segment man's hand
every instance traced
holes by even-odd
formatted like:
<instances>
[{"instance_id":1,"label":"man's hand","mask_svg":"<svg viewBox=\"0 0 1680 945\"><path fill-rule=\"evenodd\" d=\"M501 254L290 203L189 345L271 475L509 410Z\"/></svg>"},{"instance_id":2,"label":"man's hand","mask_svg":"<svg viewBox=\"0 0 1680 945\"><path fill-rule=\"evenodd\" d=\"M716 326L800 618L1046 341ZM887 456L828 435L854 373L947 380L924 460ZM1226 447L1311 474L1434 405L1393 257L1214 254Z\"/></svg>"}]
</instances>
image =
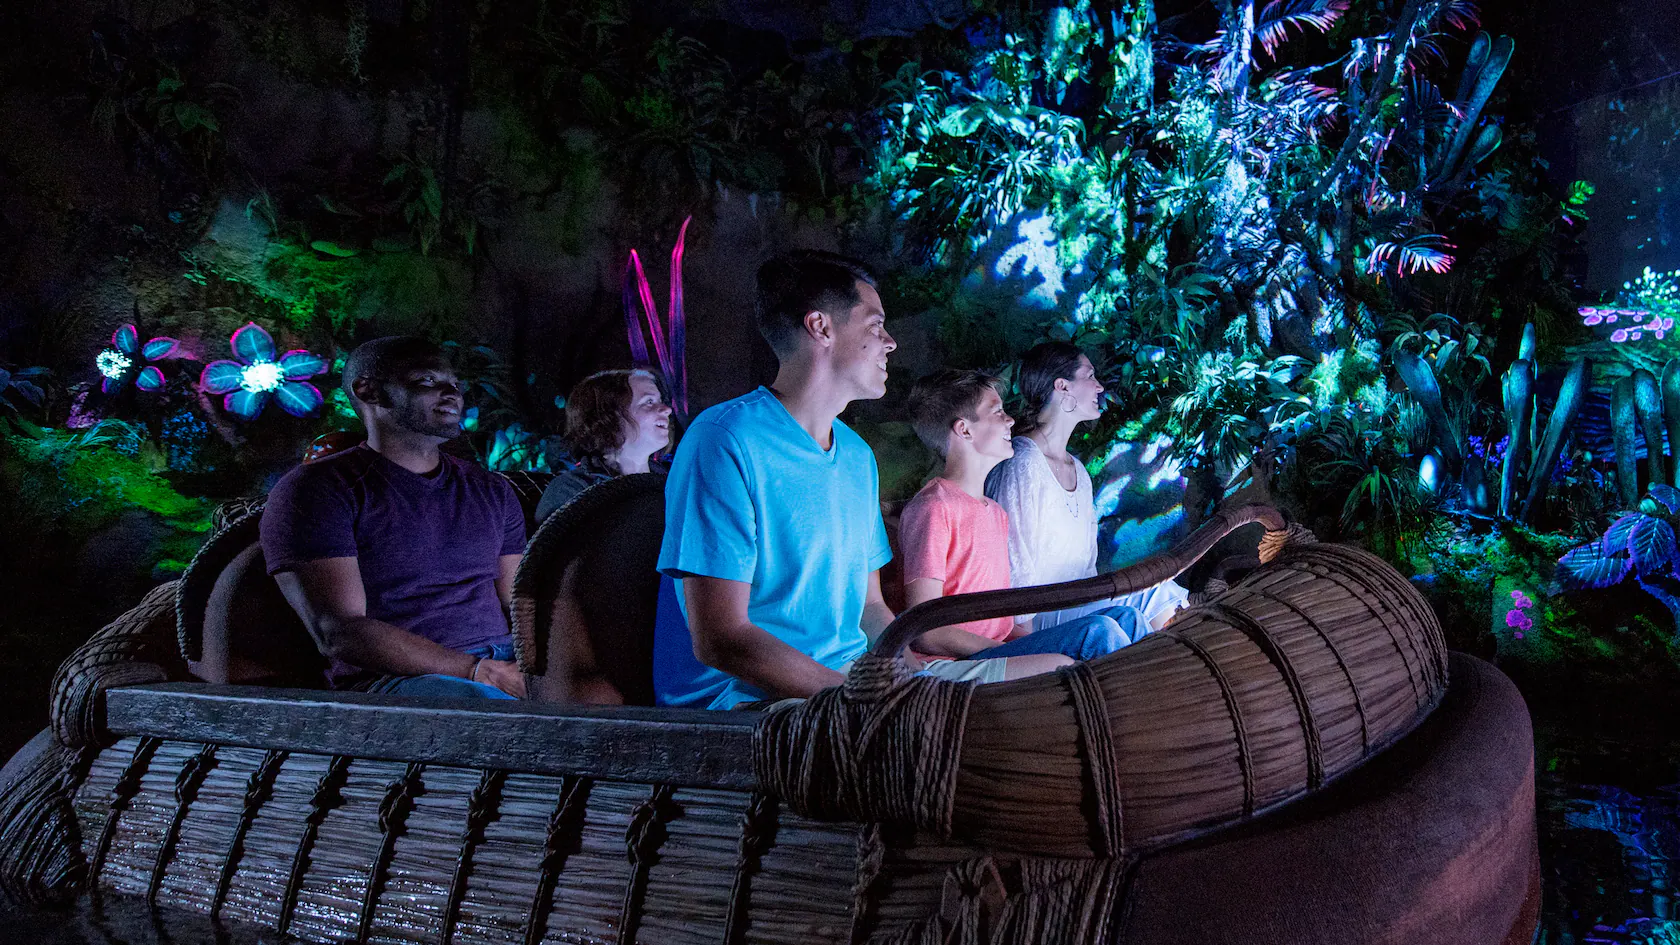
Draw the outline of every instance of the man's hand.
<instances>
[{"instance_id":1,"label":"man's hand","mask_svg":"<svg viewBox=\"0 0 1680 945\"><path fill-rule=\"evenodd\" d=\"M471 675L474 681L492 686L518 699L524 698L526 694L526 677L519 669L516 662L490 659L486 658L478 661L476 671Z\"/></svg>"},{"instance_id":2,"label":"man's hand","mask_svg":"<svg viewBox=\"0 0 1680 945\"><path fill-rule=\"evenodd\" d=\"M471 656L442 646L417 634L367 615L365 591L356 557L344 557L303 562L293 569L279 572L273 576L286 599L310 632L322 654L373 672L400 675L444 674L465 678L470 672ZM517 684L523 692L523 679Z\"/></svg>"}]
</instances>

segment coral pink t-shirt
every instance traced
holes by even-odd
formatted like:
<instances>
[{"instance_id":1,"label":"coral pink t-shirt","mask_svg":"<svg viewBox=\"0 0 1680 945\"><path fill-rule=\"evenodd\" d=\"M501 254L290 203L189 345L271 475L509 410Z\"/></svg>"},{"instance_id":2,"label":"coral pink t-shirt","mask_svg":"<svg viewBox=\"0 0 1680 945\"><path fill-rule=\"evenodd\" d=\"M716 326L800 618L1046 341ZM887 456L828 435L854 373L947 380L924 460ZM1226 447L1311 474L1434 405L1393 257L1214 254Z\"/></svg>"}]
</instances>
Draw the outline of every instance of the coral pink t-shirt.
<instances>
[{"instance_id":1,"label":"coral pink t-shirt","mask_svg":"<svg viewBox=\"0 0 1680 945\"><path fill-rule=\"evenodd\" d=\"M902 510L900 528L904 583L919 579L942 580L944 596L1009 588L1011 584L1007 515L1001 505L987 498L971 496L950 480L935 478L928 482ZM996 641L1006 640L1013 627L1014 619L1007 616L956 625L965 630Z\"/></svg>"}]
</instances>

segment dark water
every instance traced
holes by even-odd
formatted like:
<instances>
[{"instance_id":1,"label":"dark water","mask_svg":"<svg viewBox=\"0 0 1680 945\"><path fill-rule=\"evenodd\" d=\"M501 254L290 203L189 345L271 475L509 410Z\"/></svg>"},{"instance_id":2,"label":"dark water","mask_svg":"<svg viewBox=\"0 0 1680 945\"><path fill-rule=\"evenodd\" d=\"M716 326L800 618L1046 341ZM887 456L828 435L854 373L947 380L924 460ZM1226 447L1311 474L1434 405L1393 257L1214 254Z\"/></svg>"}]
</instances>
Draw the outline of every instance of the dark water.
<instances>
[{"instance_id":1,"label":"dark water","mask_svg":"<svg viewBox=\"0 0 1680 945\"><path fill-rule=\"evenodd\" d=\"M1649 725L1583 725L1580 720L1539 720L1536 725L1538 811L1547 897L1539 941L1548 945L1680 945L1680 910L1676 903L1676 864L1680 862L1680 736Z\"/></svg>"},{"instance_id":2,"label":"dark water","mask_svg":"<svg viewBox=\"0 0 1680 945\"><path fill-rule=\"evenodd\" d=\"M1680 945L1680 874L1680 720L1660 719L1648 724L1568 715L1536 720L1538 812L1546 887L1545 906L1537 942L1547 945ZM182 917L167 923L167 935L136 903L117 901L98 909L85 903L71 913L0 914L0 945L181 945L218 940L200 920ZM220 945L281 942L273 934L251 933L220 939Z\"/></svg>"}]
</instances>

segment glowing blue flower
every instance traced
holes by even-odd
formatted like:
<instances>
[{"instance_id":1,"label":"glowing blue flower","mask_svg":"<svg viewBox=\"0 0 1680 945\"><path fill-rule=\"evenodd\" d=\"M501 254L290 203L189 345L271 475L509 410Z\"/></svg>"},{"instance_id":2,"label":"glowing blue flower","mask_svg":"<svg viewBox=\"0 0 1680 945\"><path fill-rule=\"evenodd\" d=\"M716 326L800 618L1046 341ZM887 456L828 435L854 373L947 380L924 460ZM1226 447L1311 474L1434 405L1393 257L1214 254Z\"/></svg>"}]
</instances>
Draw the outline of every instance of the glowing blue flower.
<instances>
[{"instance_id":1,"label":"glowing blue flower","mask_svg":"<svg viewBox=\"0 0 1680 945\"><path fill-rule=\"evenodd\" d=\"M253 420L260 414L272 396L288 414L301 417L313 414L323 404L323 394L307 379L327 372L328 366L324 359L305 350L293 349L277 357L275 344L269 333L254 323L248 323L233 334L230 344L238 360L218 360L205 366L199 385L207 394L224 395L224 409L245 421Z\"/></svg>"},{"instance_id":2,"label":"glowing blue flower","mask_svg":"<svg viewBox=\"0 0 1680 945\"><path fill-rule=\"evenodd\" d=\"M131 379L140 390L151 392L162 389L165 380L161 370L145 362L162 360L174 356L178 347L177 340L166 337L154 338L141 345L135 324L124 324L113 333L111 347L101 350L95 360L95 365L102 377L102 390L107 394L114 393Z\"/></svg>"}]
</instances>

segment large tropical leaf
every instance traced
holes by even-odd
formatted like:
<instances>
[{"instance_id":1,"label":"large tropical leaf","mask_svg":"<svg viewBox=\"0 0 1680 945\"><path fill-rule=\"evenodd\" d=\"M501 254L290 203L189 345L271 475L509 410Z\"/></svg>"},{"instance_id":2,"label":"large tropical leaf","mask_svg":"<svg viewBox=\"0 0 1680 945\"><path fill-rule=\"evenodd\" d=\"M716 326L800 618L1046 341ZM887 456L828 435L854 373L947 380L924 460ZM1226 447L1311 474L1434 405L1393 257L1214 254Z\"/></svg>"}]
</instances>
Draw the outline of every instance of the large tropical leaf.
<instances>
[{"instance_id":1,"label":"large tropical leaf","mask_svg":"<svg viewBox=\"0 0 1680 945\"><path fill-rule=\"evenodd\" d=\"M1635 512L1623 515L1615 521L1600 540L1599 545L1602 552L1607 555L1630 555L1630 537L1635 527L1645 515Z\"/></svg>"},{"instance_id":2,"label":"large tropical leaf","mask_svg":"<svg viewBox=\"0 0 1680 945\"><path fill-rule=\"evenodd\" d=\"M1385 241L1377 243L1366 261L1366 271L1379 275L1391 269L1398 276L1412 275L1426 270L1440 275L1450 270L1456 258L1449 252L1457 247L1438 234L1421 234L1401 241Z\"/></svg>"},{"instance_id":3,"label":"large tropical leaf","mask_svg":"<svg viewBox=\"0 0 1680 945\"><path fill-rule=\"evenodd\" d=\"M1528 521L1540 497L1549 486L1553 470L1561 453L1563 443L1581 408L1587 393L1590 375L1590 362L1584 358L1572 363L1560 388L1557 400L1530 472L1527 494L1521 512L1521 520Z\"/></svg>"},{"instance_id":4,"label":"large tropical leaf","mask_svg":"<svg viewBox=\"0 0 1680 945\"><path fill-rule=\"evenodd\" d=\"M1620 582L1631 570L1631 560L1622 556L1607 556L1602 553L1598 543L1594 542L1575 549L1567 553L1560 559L1557 571L1558 578L1565 590L1577 590L1605 588Z\"/></svg>"},{"instance_id":5,"label":"large tropical leaf","mask_svg":"<svg viewBox=\"0 0 1680 945\"><path fill-rule=\"evenodd\" d=\"M1680 513L1680 489L1663 483L1654 483L1648 489L1648 496L1661 504L1671 514Z\"/></svg>"},{"instance_id":6,"label":"large tropical leaf","mask_svg":"<svg viewBox=\"0 0 1680 945\"><path fill-rule=\"evenodd\" d=\"M1662 482L1668 479L1664 454L1663 407L1659 381L1649 370L1638 368L1633 372L1634 400L1641 433L1647 452L1647 468L1650 481L1654 483Z\"/></svg>"},{"instance_id":7,"label":"large tropical leaf","mask_svg":"<svg viewBox=\"0 0 1680 945\"><path fill-rule=\"evenodd\" d=\"M1633 507L1638 501L1636 446L1637 414L1635 403L1635 385L1632 377L1624 377L1617 381L1612 388L1611 409L1611 428L1615 465L1615 475L1618 491L1623 507Z\"/></svg>"},{"instance_id":8,"label":"large tropical leaf","mask_svg":"<svg viewBox=\"0 0 1680 945\"><path fill-rule=\"evenodd\" d=\"M1502 463L1498 508L1500 516L1509 517L1515 513L1515 495L1516 483L1529 450L1530 419L1533 406L1533 388L1535 380L1535 368L1532 360L1520 359L1512 363L1502 380L1503 403L1507 428L1508 444Z\"/></svg>"},{"instance_id":9,"label":"large tropical leaf","mask_svg":"<svg viewBox=\"0 0 1680 945\"><path fill-rule=\"evenodd\" d=\"M1660 573L1668 570L1676 558L1675 532L1669 523L1659 518L1640 515L1640 521L1636 523L1630 535L1629 544L1633 566L1642 573Z\"/></svg>"},{"instance_id":10,"label":"large tropical leaf","mask_svg":"<svg viewBox=\"0 0 1680 945\"><path fill-rule=\"evenodd\" d=\"M1457 428L1446 411L1440 386L1430 365L1415 353L1403 349L1393 352L1393 360L1397 371L1413 397L1423 409L1434 428L1444 458L1449 466L1456 469L1462 457Z\"/></svg>"},{"instance_id":11,"label":"large tropical leaf","mask_svg":"<svg viewBox=\"0 0 1680 945\"><path fill-rule=\"evenodd\" d=\"M1277 48L1289 38L1291 30L1303 33L1309 30L1328 31L1349 8L1351 0L1271 0L1261 10L1255 22L1254 35L1269 56L1274 56Z\"/></svg>"}]
</instances>

